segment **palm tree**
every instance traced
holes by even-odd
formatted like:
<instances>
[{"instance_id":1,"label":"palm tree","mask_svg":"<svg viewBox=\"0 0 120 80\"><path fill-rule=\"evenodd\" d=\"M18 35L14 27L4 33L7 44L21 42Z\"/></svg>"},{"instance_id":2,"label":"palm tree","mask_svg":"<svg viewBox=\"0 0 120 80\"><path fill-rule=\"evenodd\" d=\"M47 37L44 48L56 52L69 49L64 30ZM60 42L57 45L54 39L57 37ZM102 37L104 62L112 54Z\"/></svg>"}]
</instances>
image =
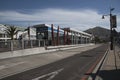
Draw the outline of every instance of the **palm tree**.
<instances>
[{"instance_id":1,"label":"palm tree","mask_svg":"<svg viewBox=\"0 0 120 80\"><path fill-rule=\"evenodd\" d=\"M14 35L16 35L17 34L19 30L17 30L17 27L11 26L9 27L7 27L5 31L7 34L8 35L12 38L10 39L13 40L14 39Z\"/></svg>"}]
</instances>

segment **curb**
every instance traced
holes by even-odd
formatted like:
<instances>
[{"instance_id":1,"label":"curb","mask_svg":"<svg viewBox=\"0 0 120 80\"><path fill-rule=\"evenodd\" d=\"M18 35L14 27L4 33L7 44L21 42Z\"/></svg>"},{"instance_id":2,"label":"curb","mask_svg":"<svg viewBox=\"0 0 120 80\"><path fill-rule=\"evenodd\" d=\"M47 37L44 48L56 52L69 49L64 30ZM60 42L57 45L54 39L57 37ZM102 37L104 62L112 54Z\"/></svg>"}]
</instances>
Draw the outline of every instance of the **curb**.
<instances>
[{"instance_id":1,"label":"curb","mask_svg":"<svg viewBox=\"0 0 120 80\"><path fill-rule=\"evenodd\" d=\"M92 78L91 76L89 76L87 80L100 80L98 79L97 78L98 73L99 75L99 71L102 67L105 61L109 51L109 49L107 49L103 57L102 56L99 62L95 67L95 69L91 72L96 75Z\"/></svg>"}]
</instances>

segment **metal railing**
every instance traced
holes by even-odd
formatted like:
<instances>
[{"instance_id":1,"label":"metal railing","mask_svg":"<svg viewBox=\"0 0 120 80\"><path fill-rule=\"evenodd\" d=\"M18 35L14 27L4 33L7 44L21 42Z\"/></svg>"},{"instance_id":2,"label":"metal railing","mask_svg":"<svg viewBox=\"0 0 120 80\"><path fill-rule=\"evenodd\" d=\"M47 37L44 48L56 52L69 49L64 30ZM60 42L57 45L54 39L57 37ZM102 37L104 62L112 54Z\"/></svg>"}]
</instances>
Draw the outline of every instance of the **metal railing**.
<instances>
[{"instance_id":1,"label":"metal railing","mask_svg":"<svg viewBox=\"0 0 120 80\"><path fill-rule=\"evenodd\" d=\"M39 47L44 47L45 43L45 41L43 40L10 40L8 41L0 41L0 52L3 52L12 51L25 49Z\"/></svg>"},{"instance_id":2,"label":"metal railing","mask_svg":"<svg viewBox=\"0 0 120 80\"><path fill-rule=\"evenodd\" d=\"M25 49L39 47L45 47L46 49L46 46L59 46L56 44L57 45L52 45L52 41L50 40L45 40L41 39L43 40L14 40L0 41L0 53L3 52L12 51ZM61 41L59 44L59 45L68 45L81 44L86 44L91 42L85 42L85 41L81 43L81 41L77 40L73 43L67 44L67 41L66 44L63 43L65 42Z\"/></svg>"}]
</instances>

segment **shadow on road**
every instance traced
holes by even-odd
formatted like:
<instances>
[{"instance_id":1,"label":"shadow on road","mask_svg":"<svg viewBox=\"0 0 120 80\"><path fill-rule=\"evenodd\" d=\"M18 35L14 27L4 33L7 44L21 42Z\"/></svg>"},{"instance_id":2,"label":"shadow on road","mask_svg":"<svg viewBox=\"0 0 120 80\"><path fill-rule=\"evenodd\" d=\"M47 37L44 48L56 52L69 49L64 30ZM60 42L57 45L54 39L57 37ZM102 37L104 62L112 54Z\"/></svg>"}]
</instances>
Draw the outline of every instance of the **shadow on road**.
<instances>
[{"instance_id":1,"label":"shadow on road","mask_svg":"<svg viewBox=\"0 0 120 80\"><path fill-rule=\"evenodd\" d=\"M91 73L87 74L84 75L88 75L91 76L92 80L120 80L120 69L116 70L118 69L114 70L100 70L98 74L97 73L95 74ZM94 79L96 78L97 75L98 77L98 79Z\"/></svg>"},{"instance_id":2,"label":"shadow on road","mask_svg":"<svg viewBox=\"0 0 120 80\"><path fill-rule=\"evenodd\" d=\"M98 76L103 80L120 80L120 69L116 70L103 70L99 71L99 72Z\"/></svg>"}]
</instances>

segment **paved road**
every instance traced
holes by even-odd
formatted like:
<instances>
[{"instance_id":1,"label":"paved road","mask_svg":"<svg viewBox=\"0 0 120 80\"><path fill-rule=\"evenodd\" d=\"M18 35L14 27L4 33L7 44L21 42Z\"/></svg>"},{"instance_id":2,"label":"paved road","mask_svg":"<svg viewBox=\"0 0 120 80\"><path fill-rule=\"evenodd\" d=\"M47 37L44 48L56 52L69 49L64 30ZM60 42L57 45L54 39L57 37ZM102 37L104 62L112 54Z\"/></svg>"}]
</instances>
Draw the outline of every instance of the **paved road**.
<instances>
[{"instance_id":1,"label":"paved road","mask_svg":"<svg viewBox=\"0 0 120 80\"><path fill-rule=\"evenodd\" d=\"M85 75L87 71L89 71L91 67L100 57L104 55L105 51L106 51L108 46L105 44L106 45L102 45L96 48L86 51L83 52L79 54L77 54L73 56L63 59L47 65L43 66L33 69L32 69L28 71L11 76L1 79L2 80L78 80L82 79ZM68 52L66 53L73 52L79 53L79 49L75 49L73 50L69 50L65 51Z\"/></svg>"}]
</instances>

